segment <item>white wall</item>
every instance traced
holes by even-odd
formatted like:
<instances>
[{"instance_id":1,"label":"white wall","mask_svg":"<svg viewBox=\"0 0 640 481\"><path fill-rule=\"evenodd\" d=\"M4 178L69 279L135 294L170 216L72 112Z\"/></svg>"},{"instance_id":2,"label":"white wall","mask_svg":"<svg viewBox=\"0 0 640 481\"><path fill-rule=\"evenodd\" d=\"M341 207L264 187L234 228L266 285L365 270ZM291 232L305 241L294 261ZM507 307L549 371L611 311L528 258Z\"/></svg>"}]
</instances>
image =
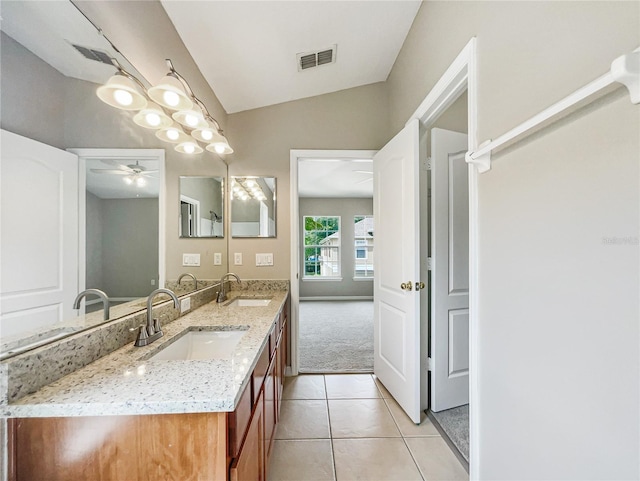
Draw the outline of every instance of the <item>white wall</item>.
<instances>
[{"instance_id":1,"label":"white wall","mask_svg":"<svg viewBox=\"0 0 640 481\"><path fill-rule=\"evenodd\" d=\"M492 170L479 178L480 296L478 351L479 396L477 400L479 433L478 456L470 462L480 480L547 479L638 479L640 462L640 389L638 236L639 200L640 107L631 105L623 89L495 156ZM469 39L477 36L479 88L478 122L480 142L497 136L605 72L615 57L640 46L640 2L424 2L388 80L392 130L397 132ZM628 244L606 244L612 238L631 239Z\"/></svg>"}]
</instances>

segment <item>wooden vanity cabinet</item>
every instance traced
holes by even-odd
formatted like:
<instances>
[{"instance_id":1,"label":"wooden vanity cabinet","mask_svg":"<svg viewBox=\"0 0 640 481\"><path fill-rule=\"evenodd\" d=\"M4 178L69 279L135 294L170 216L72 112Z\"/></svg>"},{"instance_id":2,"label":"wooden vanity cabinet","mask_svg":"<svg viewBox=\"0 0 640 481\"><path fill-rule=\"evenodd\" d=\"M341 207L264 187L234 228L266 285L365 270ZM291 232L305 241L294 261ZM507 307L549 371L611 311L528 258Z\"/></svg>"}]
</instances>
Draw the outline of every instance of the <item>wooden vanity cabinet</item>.
<instances>
[{"instance_id":1,"label":"wooden vanity cabinet","mask_svg":"<svg viewBox=\"0 0 640 481\"><path fill-rule=\"evenodd\" d=\"M58 418L21 418L9 419L8 426L9 453L8 460L9 481L61 481L76 480L119 481L130 479L138 481L185 480L207 479L213 481L265 481L280 411L287 358L288 300L274 323L249 381L240 397L234 412L121 416L68 417Z\"/></svg>"}]
</instances>

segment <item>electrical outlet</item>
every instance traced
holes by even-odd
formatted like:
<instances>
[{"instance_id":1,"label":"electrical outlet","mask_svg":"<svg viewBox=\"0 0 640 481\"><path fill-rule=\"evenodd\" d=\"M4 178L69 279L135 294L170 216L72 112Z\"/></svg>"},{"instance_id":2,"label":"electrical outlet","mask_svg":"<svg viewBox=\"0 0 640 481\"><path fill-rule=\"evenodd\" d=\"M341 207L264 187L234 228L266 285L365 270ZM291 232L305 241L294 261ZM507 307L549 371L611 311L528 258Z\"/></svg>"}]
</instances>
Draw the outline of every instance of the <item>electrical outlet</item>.
<instances>
[{"instance_id":1,"label":"electrical outlet","mask_svg":"<svg viewBox=\"0 0 640 481\"><path fill-rule=\"evenodd\" d=\"M222 265L222 253L214 253L214 265L218 266L221 265Z\"/></svg>"},{"instance_id":2,"label":"electrical outlet","mask_svg":"<svg viewBox=\"0 0 640 481\"><path fill-rule=\"evenodd\" d=\"M242 257L242 253L234 253L234 265L242 265L243 263Z\"/></svg>"},{"instance_id":3,"label":"electrical outlet","mask_svg":"<svg viewBox=\"0 0 640 481\"><path fill-rule=\"evenodd\" d=\"M190 297L188 297L180 300L180 312L183 313L189 310L190 310Z\"/></svg>"}]
</instances>

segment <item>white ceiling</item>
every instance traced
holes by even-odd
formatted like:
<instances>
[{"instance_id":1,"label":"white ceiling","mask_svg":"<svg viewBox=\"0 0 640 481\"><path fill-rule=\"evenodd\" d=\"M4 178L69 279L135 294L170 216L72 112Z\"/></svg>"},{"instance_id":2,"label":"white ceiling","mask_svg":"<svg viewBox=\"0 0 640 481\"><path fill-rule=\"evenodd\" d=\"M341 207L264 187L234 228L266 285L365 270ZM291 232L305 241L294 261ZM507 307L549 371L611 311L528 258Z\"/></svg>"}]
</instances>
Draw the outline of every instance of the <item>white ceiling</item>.
<instances>
[{"instance_id":1,"label":"white ceiling","mask_svg":"<svg viewBox=\"0 0 640 481\"><path fill-rule=\"evenodd\" d=\"M111 160L89 159L86 162L86 190L103 199L151 198L159 198L159 173L145 175L146 185L142 187L126 184L124 180L125 175L102 172L96 174L95 170L117 170L128 171L127 165L136 163L129 160L120 162ZM139 166L146 170L158 170L158 160L139 160Z\"/></svg>"},{"instance_id":2,"label":"white ceiling","mask_svg":"<svg viewBox=\"0 0 640 481\"><path fill-rule=\"evenodd\" d=\"M386 80L400 50L421 3L415 0L315 1L298 0L290 1L221 1L161 0L163 6L191 55L227 112L232 113L323 94ZM336 63L298 72L296 54L329 48L337 43Z\"/></svg>"},{"instance_id":3,"label":"white ceiling","mask_svg":"<svg viewBox=\"0 0 640 481\"><path fill-rule=\"evenodd\" d=\"M373 161L368 159L356 160L322 159L301 159L298 165L298 185L300 197L333 198L373 198Z\"/></svg>"}]
</instances>

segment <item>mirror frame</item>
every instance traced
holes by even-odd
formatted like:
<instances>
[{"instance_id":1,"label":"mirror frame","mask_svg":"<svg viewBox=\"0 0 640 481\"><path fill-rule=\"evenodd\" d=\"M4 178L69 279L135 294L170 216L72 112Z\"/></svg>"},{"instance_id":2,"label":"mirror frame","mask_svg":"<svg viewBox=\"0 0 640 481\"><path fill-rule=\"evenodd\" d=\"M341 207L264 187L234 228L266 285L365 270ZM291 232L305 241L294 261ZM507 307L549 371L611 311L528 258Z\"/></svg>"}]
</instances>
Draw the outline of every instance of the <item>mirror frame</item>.
<instances>
[{"instance_id":1,"label":"mirror frame","mask_svg":"<svg viewBox=\"0 0 640 481\"><path fill-rule=\"evenodd\" d=\"M229 237L232 238L261 239L272 239L277 238L277 177L274 175L233 175L229 177L228 187L229 205ZM263 179L265 178L273 179L274 184L273 199L273 210L274 216L275 232L273 236L250 235L234 235L232 227L233 225L233 205L234 201L231 197L233 193L231 188L232 182L236 179Z\"/></svg>"}]
</instances>

